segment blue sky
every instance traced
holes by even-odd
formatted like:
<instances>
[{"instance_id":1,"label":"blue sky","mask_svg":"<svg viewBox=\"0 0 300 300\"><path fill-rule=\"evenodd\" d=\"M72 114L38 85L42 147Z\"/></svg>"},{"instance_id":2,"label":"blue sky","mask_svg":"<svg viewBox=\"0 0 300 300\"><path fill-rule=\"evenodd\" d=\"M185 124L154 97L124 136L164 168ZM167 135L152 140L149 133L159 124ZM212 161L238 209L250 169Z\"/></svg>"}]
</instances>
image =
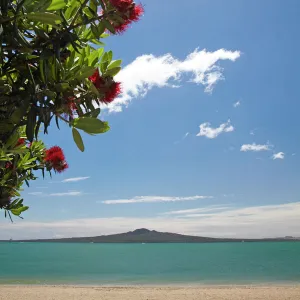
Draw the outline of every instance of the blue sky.
<instances>
[{"instance_id":1,"label":"blue sky","mask_svg":"<svg viewBox=\"0 0 300 300\"><path fill-rule=\"evenodd\" d=\"M99 137L84 136L86 152L81 154L73 143L70 129L65 127L58 131L53 124L45 143L50 146L57 144L64 149L70 168L63 174L37 181L22 194L30 208L24 215L25 219L10 224L8 220L0 220L1 231L0 238L56 237L109 234L144 227L158 230L210 236L254 237L291 235L300 236L299 167L299 80L298 37L300 2L291 0L287 4L278 0L250 1L242 0L190 0L188 6L179 1L144 0L146 16L123 35L106 39L106 49L112 49L116 59L122 58L124 68L119 77L124 86L124 94L109 107L102 110L101 118L110 121L111 131Z\"/></svg>"}]
</instances>

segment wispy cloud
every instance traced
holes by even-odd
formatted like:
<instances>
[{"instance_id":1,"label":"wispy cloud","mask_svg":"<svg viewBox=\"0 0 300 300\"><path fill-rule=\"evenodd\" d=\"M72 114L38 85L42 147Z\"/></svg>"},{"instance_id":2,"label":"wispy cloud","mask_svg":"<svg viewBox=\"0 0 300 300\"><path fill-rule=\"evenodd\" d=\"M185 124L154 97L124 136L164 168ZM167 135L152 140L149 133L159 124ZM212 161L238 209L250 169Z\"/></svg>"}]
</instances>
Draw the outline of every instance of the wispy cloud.
<instances>
[{"instance_id":1,"label":"wispy cloud","mask_svg":"<svg viewBox=\"0 0 300 300\"><path fill-rule=\"evenodd\" d=\"M188 132L184 135L183 139L185 139L189 134L189 132Z\"/></svg>"},{"instance_id":2,"label":"wispy cloud","mask_svg":"<svg viewBox=\"0 0 300 300\"><path fill-rule=\"evenodd\" d=\"M73 190L71 191L63 192L51 193L35 192L27 193L30 195L45 197L56 197L73 196L79 196L84 194L80 191L77 191Z\"/></svg>"},{"instance_id":3,"label":"wispy cloud","mask_svg":"<svg viewBox=\"0 0 300 300\"><path fill-rule=\"evenodd\" d=\"M47 196L57 197L72 196L79 196L83 194L82 192L78 191L70 191L66 192L56 193L51 193Z\"/></svg>"},{"instance_id":4,"label":"wispy cloud","mask_svg":"<svg viewBox=\"0 0 300 300\"><path fill-rule=\"evenodd\" d=\"M124 217L102 218L85 218L55 221L49 222L33 222L28 220L16 221L13 226L5 220L0 220L0 239L43 238L50 238L54 236L67 237L94 236L124 232L138 228L147 228L160 231L195 235L202 236L247 238L270 237L299 236L300 228L299 216L300 214L300 202L294 202L294 203L236 208L233 207L223 211L222 210L204 214L198 213L184 213L181 215L170 215L154 217Z\"/></svg>"},{"instance_id":5,"label":"wispy cloud","mask_svg":"<svg viewBox=\"0 0 300 300\"><path fill-rule=\"evenodd\" d=\"M91 177L72 177L74 178L69 178L62 180L63 183L74 182L76 182L86 180L90 178Z\"/></svg>"},{"instance_id":6,"label":"wispy cloud","mask_svg":"<svg viewBox=\"0 0 300 300\"><path fill-rule=\"evenodd\" d=\"M186 134L185 132L185 135L179 140L174 142L174 144L178 144L187 138L190 134L188 131Z\"/></svg>"},{"instance_id":7,"label":"wispy cloud","mask_svg":"<svg viewBox=\"0 0 300 300\"><path fill-rule=\"evenodd\" d=\"M238 51L233 51L222 49L212 52L197 49L183 60L179 60L173 57L171 53L160 56L155 56L152 54L139 56L131 63L123 68L122 70L115 78L122 83L123 90L123 94L111 104L102 108L108 108L109 112L119 112L135 98L144 97L148 91L155 87L178 87L178 83L181 83L182 75L186 74L190 75L189 81L194 83L203 85L206 92L210 93L218 81L224 79L223 74L223 69L216 63L222 60L236 61L242 54Z\"/></svg>"},{"instance_id":8,"label":"wispy cloud","mask_svg":"<svg viewBox=\"0 0 300 300\"><path fill-rule=\"evenodd\" d=\"M163 213L163 215L182 215L198 213L202 213L215 212L223 210L228 210L230 207L231 206L215 205L205 207L192 209L180 210L171 211Z\"/></svg>"},{"instance_id":9,"label":"wispy cloud","mask_svg":"<svg viewBox=\"0 0 300 300\"><path fill-rule=\"evenodd\" d=\"M42 192L29 192L28 195L32 195L36 196L41 195L44 193Z\"/></svg>"},{"instance_id":10,"label":"wispy cloud","mask_svg":"<svg viewBox=\"0 0 300 300\"><path fill-rule=\"evenodd\" d=\"M242 102L238 101L234 103L233 106L235 108L239 107L241 104L241 103Z\"/></svg>"},{"instance_id":11,"label":"wispy cloud","mask_svg":"<svg viewBox=\"0 0 300 300\"><path fill-rule=\"evenodd\" d=\"M199 136L204 136L210 139L213 139L217 137L222 133L230 132L234 131L234 127L231 124L229 119L227 122L220 125L219 127L215 128L211 127L211 124L207 122L205 123L200 124L200 132L196 135Z\"/></svg>"},{"instance_id":12,"label":"wispy cloud","mask_svg":"<svg viewBox=\"0 0 300 300\"><path fill-rule=\"evenodd\" d=\"M245 152L252 151L256 152L263 151L269 151L271 146L268 144L258 144L252 143L254 144L246 144L242 145L240 151Z\"/></svg>"},{"instance_id":13,"label":"wispy cloud","mask_svg":"<svg viewBox=\"0 0 300 300\"><path fill-rule=\"evenodd\" d=\"M255 133L258 129L259 128L255 128L251 130L250 130L249 134L251 135L255 135Z\"/></svg>"},{"instance_id":14,"label":"wispy cloud","mask_svg":"<svg viewBox=\"0 0 300 300\"><path fill-rule=\"evenodd\" d=\"M284 152L279 152L277 153L272 156L273 160L280 159L284 159L285 157L285 156Z\"/></svg>"},{"instance_id":15,"label":"wispy cloud","mask_svg":"<svg viewBox=\"0 0 300 300\"><path fill-rule=\"evenodd\" d=\"M203 196L195 195L197 196L184 197L180 197L160 196L137 196L130 199L123 199L111 200L99 201L105 204L119 204L140 203L145 203L164 202L168 202L185 201L189 201L212 198L212 196Z\"/></svg>"}]
</instances>

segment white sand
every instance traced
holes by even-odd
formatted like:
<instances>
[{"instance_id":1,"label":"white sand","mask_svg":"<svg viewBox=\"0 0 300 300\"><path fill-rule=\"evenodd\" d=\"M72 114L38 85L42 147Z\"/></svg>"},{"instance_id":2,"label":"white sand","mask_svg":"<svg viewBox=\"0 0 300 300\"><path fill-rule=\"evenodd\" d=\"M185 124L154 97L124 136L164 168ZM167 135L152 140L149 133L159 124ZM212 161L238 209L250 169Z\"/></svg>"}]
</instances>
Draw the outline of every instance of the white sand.
<instances>
[{"instance_id":1,"label":"white sand","mask_svg":"<svg viewBox=\"0 0 300 300\"><path fill-rule=\"evenodd\" d=\"M293 286L270 286L266 287L254 286L227 286L183 287L96 287L64 286L0 286L0 300L72 300L76 299L87 300L174 300L246 300L250 299L257 300L300 300L300 284Z\"/></svg>"}]
</instances>

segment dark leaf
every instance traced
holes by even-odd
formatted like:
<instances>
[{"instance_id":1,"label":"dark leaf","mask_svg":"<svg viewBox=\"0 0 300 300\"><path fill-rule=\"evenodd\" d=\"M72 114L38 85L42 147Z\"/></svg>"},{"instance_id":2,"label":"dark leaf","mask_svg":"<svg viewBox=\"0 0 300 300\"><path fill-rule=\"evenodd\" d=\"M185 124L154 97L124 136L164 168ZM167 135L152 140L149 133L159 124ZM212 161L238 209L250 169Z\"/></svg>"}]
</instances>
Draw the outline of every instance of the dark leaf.
<instances>
[{"instance_id":1,"label":"dark leaf","mask_svg":"<svg viewBox=\"0 0 300 300\"><path fill-rule=\"evenodd\" d=\"M32 106L29 112L26 127L26 131L27 139L31 142L32 142L34 137L34 133L36 122L36 111L34 107Z\"/></svg>"},{"instance_id":2,"label":"dark leaf","mask_svg":"<svg viewBox=\"0 0 300 300\"><path fill-rule=\"evenodd\" d=\"M73 138L76 144L80 151L84 152L84 148L85 149L83 141L81 136L79 132L76 128L73 127L72 130Z\"/></svg>"}]
</instances>

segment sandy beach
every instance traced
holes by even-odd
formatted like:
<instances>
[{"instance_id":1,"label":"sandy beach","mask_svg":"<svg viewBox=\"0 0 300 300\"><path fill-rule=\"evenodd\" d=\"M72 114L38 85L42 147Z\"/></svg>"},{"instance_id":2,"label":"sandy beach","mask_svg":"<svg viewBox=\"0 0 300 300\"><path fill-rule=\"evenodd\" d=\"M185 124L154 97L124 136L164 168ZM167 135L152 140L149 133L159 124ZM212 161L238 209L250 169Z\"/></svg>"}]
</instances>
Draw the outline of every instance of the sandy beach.
<instances>
[{"instance_id":1,"label":"sandy beach","mask_svg":"<svg viewBox=\"0 0 300 300\"><path fill-rule=\"evenodd\" d=\"M298 300L300 296L300 285L294 286L270 286L266 287L254 286L216 286L194 287L82 287L78 286L74 287L70 286L0 286L0 300L72 300L76 299L87 300L156 300L160 299L165 300L239 300L246 300L250 299L257 300Z\"/></svg>"}]
</instances>

